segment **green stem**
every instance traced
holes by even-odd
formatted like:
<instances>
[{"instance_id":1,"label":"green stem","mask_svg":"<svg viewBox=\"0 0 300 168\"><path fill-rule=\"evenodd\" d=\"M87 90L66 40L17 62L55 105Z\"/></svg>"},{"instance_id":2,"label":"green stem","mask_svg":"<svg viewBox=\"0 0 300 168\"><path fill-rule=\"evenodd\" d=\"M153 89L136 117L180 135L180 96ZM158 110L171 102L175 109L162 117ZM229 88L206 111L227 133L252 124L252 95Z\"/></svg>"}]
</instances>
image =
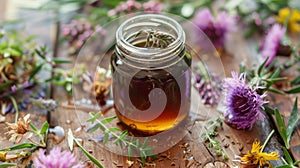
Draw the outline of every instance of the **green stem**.
<instances>
[{"instance_id":1,"label":"green stem","mask_svg":"<svg viewBox=\"0 0 300 168\"><path fill-rule=\"evenodd\" d=\"M86 151L82 145L76 140L78 139L76 139L73 137L72 137L74 141L77 145L89 159L94 163L100 168L103 168L103 165L92 155L87 151Z\"/></svg>"},{"instance_id":2,"label":"green stem","mask_svg":"<svg viewBox=\"0 0 300 168\"><path fill-rule=\"evenodd\" d=\"M39 134L39 136L41 144L42 147L46 147L46 143L45 143L43 135Z\"/></svg>"},{"instance_id":3,"label":"green stem","mask_svg":"<svg viewBox=\"0 0 300 168\"><path fill-rule=\"evenodd\" d=\"M100 127L104 129L101 131L107 132L113 136L114 137L118 139L121 139L122 141L125 145L129 145L135 147L137 149L139 149L139 147L135 144L131 142L126 140L127 139L119 138L121 137L117 134L109 130L109 128L105 126L106 125L100 122L102 121L96 120L96 121L102 126Z\"/></svg>"},{"instance_id":4,"label":"green stem","mask_svg":"<svg viewBox=\"0 0 300 168\"><path fill-rule=\"evenodd\" d=\"M269 134L262 147L260 151L260 152L264 152L263 151L270 139L274 133L276 131L272 130L270 134Z\"/></svg>"},{"instance_id":5,"label":"green stem","mask_svg":"<svg viewBox=\"0 0 300 168\"><path fill-rule=\"evenodd\" d=\"M37 146L44 147L46 147L41 144L29 138L26 140L28 140L33 144Z\"/></svg>"},{"instance_id":6,"label":"green stem","mask_svg":"<svg viewBox=\"0 0 300 168\"><path fill-rule=\"evenodd\" d=\"M15 123L17 123L19 115L19 112L17 104L15 99L11 96L8 97L11 99L11 100L16 111L15 119Z\"/></svg>"}]
</instances>

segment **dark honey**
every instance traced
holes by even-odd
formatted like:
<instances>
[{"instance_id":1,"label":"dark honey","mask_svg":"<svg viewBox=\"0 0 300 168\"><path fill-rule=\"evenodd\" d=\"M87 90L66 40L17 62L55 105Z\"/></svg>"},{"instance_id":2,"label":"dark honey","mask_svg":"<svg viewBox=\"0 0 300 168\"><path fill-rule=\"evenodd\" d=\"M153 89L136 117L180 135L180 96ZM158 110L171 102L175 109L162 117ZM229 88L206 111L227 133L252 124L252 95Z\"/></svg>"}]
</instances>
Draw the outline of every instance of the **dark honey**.
<instances>
[{"instance_id":1,"label":"dark honey","mask_svg":"<svg viewBox=\"0 0 300 168\"><path fill-rule=\"evenodd\" d=\"M151 134L167 130L174 127L184 120L189 112L190 106L190 89L191 73L190 71L191 59L184 49L178 56L177 62L169 67L166 67L162 69L147 70L143 69L132 74L133 71L131 67L127 65L114 54L112 57L113 77L113 94L115 102L115 108L118 118L126 125L135 130L137 130L147 134ZM134 44L137 46L144 46L144 43ZM156 92L151 94L152 89L156 89ZM125 96L127 92L129 96Z\"/></svg>"},{"instance_id":2,"label":"dark honey","mask_svg":"<svg viewBox=\"0 0 300 168\"><path fill-rule=\"evenodd\" d=\"M188 114L190 109L191 83L191 74L190 70L191 62L191 58L186 49L185 44L185 34L178 22L166 16L155 14L147 14L143 15L138 15L127 20L120 25L116 33L116 40L115 51L111 58L112 76L112 89L116 114L121 121L137 133L150 134L158 133L175 127L182 123Z\"/></svg>"}]
</instances>

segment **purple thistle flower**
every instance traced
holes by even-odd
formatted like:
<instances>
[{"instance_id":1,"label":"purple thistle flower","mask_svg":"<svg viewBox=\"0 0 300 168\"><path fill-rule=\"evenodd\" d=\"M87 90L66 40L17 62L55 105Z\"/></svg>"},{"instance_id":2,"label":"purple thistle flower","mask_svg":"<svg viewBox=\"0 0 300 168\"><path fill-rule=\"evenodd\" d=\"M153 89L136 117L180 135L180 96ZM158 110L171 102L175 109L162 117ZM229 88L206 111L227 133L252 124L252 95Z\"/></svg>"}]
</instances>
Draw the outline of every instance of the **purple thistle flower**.
<instances>
[{"instance_id":1,"label":"purple thistle flower","mask_svg":"<svg viewBox=\"0 0 300 168\"><path fill-rule=\"evenodd\" d=\"M281 41L284 36L286 31L284 27L283 29L279 24L274 24L270 29L264 39L260 50L261 54L261 59L263 60L269 57L265 65L266 66L268 66L274 59L278 50Z\"/></svg>"},{"instance_id":2,"label":"purple thistle flower","mask_svg":"<svg viewBox=\"0 0 300 168\"><path fill-rule=\"evenodd\" d=\"M261 119L265 117L263 115L259 109L263 109L263 104L268 103L262 99L266 96L266 94L260 95L256 92L256 89L251 88L246 82L246 74L242 73L239 77L237 72L232 72L232 78L228 78L224 79L224 86L223 90L225 95L225 100L224 104L226 107L225 118L227 119L227 123L234 126L238 129L250 129L253 125L257 119Z\"/></svg>"},{"instance_id":3,"label":"purple thistle flower","mask_svg":"<svg viewBox=\"0 0 300 168\"><path fill-rule=\"evenodd\" d=\"M71 152L67 151L61 151L61 149L57 147L56 147L52 149L48 155L45 155L45 150L40 149L39 153L38 151L38 156L35 157L33 161L34 161L34 163L35 167L40 168L83 168L84 166L80 163L78 163L76 158Z\"/></svg>"},{"instance_id":4,"label":"purple thistle flower","mask_svg":"<svg viewBox=\"0 0 300 168\"><path fill-rule=\"evenodd\" d=\"M223 48L224 46L225 41L229 32L234 31L236 28L236 20L234 17L230 17L225 11L219 13L218 17L214 18L211 13L209 9L206 8L201 11L197 13L193 21L208 37L212 42L216 48Z\"/></svg>"}]
</instances>

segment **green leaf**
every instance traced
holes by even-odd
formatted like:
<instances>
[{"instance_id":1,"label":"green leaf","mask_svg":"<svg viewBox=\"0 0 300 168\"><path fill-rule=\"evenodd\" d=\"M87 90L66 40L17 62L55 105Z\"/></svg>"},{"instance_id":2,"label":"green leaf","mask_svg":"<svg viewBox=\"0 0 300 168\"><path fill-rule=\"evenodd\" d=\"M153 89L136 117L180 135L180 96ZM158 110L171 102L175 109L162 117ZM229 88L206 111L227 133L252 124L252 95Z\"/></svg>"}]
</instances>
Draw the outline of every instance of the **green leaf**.
<instances>
[{"instance_id":1,"label":"green leaf","mask_svg":"<svg viewBox=\"0 0 300 168\"><path fill-rule=\"evenodd\" d=\"M270 77L271 78L277 78L279 75L281 71L281 68L280 67L276 68L275 72L274 70Z\"/></svg>"},{"instance_id":2,"label":"green leaf","mask_svg":"<svg viewBox=\"0 0 300 168\"><path fill-rule=\"evenodd\" d=\"M73 61L71 60L67 60L55 58L53 58L52 61L56 64L60 64L69 63L73 63Z\"/></svg>"},{"instance_id":3,"label":"green leaf","mask_svg":"<svg viewBox=\"0 0 300 168\"><path fill-rule=\"evenodd\" d=\"M106 144L109 138L109 133L105 133L103 139L103 143Z\"/></svg>"},{"instance_id":4,"label":"green leaf","mask_svg":"<svg viewBox=\"0 0 300 168\"><path fill-rule=\"evenodd\" d=\"M38 37L37 35L32 35L27 37L26 36L25 42L27 42L27 43L32 41L34 39Z\"/></svg>"},{"instance_id":5,"label":"green leaf","mask_svg":"<svg viewBox=\"0 0 300 168\"><path fill-rule=\"evenodd\" d=\"M87 120L87 122L89 122L94 123L101 115L102 117L102 112L101 111L97 113L96 114L92 112L91 112L88 114L92 117Z\"/></svg>"},{"instance_id":6,"label":"green leaf","mask_svg":"<svg viewBox=\"0 0 300 168\"><path fill-rule=\"evenodd\" d=\"M32 123L28 123L30 124L30 126L35 133L38 133L39 131Z\"/></svg>"},{"instance_id":7,"label":"green leaf","mask_svg":"<svg viewBox=\"0 0 300 168\"><path fill-rule=\"evenodd\" d=\"M120 2L120 0L106 0L102 1L102 4L105 5L113 7L116 7Z\"/></svg>"},{"instance_id":8,"label":"green leaf","mask_svg":"<svg viewBox=\"0 0 300 168\"><path fill-rule=\"evenodd\" d=\"M109 123L115 119L116 119L116 116L112 116L114 117L109 117L104 119L100 121L102 124L106 124Z\"/></svg>"},{"instance_id":9,"label":"green leaf","mask_svg":"<svg viewBox=\"0 0 300 168\"><path fill-rule=\"evenodd\" d=\"M274 115L275 112L273 111L276 111L267 105L262 106L264 107L266 113L267 112L269 114Z\"/></svg>"},{"instance_id":10,"label":"green leaf","mask_svg":"<svg viewBox=\"0 0 300 168\"><path fill-rule=\"evenodd\" d=\"M293 168L291 166L287 165L283 165L279 166L276 166L276 168Z\"/></svg>"},{"instance_id":11,"label":"green leaf","mask_svg":"<svg viewBox=\"0 0 300 168\"><path fill-rule=\"evenodd\" d=\"M8 49L9 51L8 52L13 56L21 56L22 54L22 52L14 48L10 48Z\"/></svg>"},{"instance_id":12,"label":"green leaf","mask_svg":"<svg viewBox=\"0 0 300 168\"><path fill-rule=\"evenodd\" d=\"M270 82L274 82L272 83L282 81L288 79L285 77L278 77L276 78L271 78L266 80L266 81Z\"/></svg>"},{"instance_id":13,"label":"green leaf","mask_svg":"<svg viewBox=\"0 0 300 168\"><path fill-rule=\"evenodd\" d=\"M295 164L292 165L297 166L298 166L299 163L300 165L300 160L297 161L293 163Z\"/></svg>"},{"instance_id":14,"label":"green leaf","mask_svg":"<svg viewBox=\"0 0 300 168\"><path fill-rule=\"evenodd\" d=\"M96 123L98 124L93 125L93 127L89 128L88 132L94 132L95 131L99 128L103 131L105 131L105 127L100 123Z\"/></svg>"},{"instance_id":15,"label":"green leaf","mask_svg":"<svg viewBox=\"0 0 300 168\"><path fill-rule=\"evenodd\" d=\"M114 132L121 131L120 128L114 127L107 129L111 132Z\"/></svg>"},{"instance_id":16,"label":"green leaf","mask_svg":"<svg viewBox=\"0 0 300 168\"><path fill-rule=\"evenodd\" d=\"M17 164L15 163L1 163L0 166L0 168L7 168L8 167L17 166Z\"/></svg>"},{"instance_id":17,"label":"green leaf","mask_svg":"<svg viewBox=\"0 0 300 168\"><path fill-rule=\"evenodd\" d=\"M258 71L259 72L257 72L259 76L262 76L262 72L268 59L270 58L268 56L260 66L259 65Z\"/></svg>"},{"instance_id":18,"label":"green leaf","mask_svg":"<svg viewBox=\"0 0 300 168\"><path fill-rule=\"evenodd\" d=\"M295 99L297 100L295 100L293 108L288 121L287 130L287 139L289 143L292 134L299 120L298 113L298 98Z\"/></svg>"},{"instance_id":19,"label":"green leaf","mask_svg":"<svg viewBox=\"0 0 300 168\"><path fill-rule=\"evenodd\" d=\"M128 159L131 160L132 154L132 146L130 144L128 147Z\"/></svg>"},{"instance_id":20,"label":"green leaf","mask_svg":"<svg viewBox=\"0 0 300 168\"><path fill-rule=\"evenodd\" d=\"M39 57L40 57L44 60L46 60L46 57L37 49L35 49L35 51Z\"/></svg>"},{"instance_id":21,"label":"green leaf","mask_svg":"<svg viewBox=\"0 0 300 168\"><path fill-rule=\"evenodd\" d=\"M47 132L49 127L49 124L46 120L42 126L41 131L40 129L40 134L43 134Z\"/></svg>"},{"instance_id":22,"label":"green leaf","mask_svg":"<svg viewBox=\"0 0 300 168\"><path fill-rule=\"evenodd\" d=\"M149 141L147 137L144 141L143 148L146 148L148 145L148 141Z\"/></svg>"},{"instance_id":23,"label":"green leaf","mask_svg":"<svg viewBox=\"0 0 300 168\"><path fill-rule=\"evenodd\" d=\"M272 87L269 87L267 90L277 94L279 94L283 95L284 93L281 91Z\"/></svg>"},{"instance_id":24,"label":"green leaf","mask_svg":"<svg viewBox=\"0 0 300 168\"><path fill-rule=\"evenodd\" d=\"M275 109L275 115L276 121L276 125L281 137L282 137L283 140L285 144L285 146L288 150L289 148L289 144L287 140L287 135L286 128L283 117L279 112L278 109Z\"/></svg>"},{"instance_id":25,"label":"green leaf","mask_svg":"<svg viewBox=\"0 0 300 168\"><path fill-rule=\"evenodd\" d=\"M293 85L298 84L300 83L300 76L297 77L291 81L292 86Z\"/></svg>"},{"instance_id":26,"label":"green leaf","mask_svg":"<svg viewBox=\"0 0 300 168\"><path fill-rule=\"evenodd\" d=\"M31 143L21 143L23 144L19 144L8 148L0 149L0 151L10 151L22 149L27 148L31 148L36 147L36 145Z\"/></svg>"},{"instance_id":27,"label":"green leaf","mask_svg":"<svg viewBox=\"0 0 300 168\"><path fill-rule=\"evenodd\" d=\"M30 75L29 80L30 81L42 68L44 64L43 63L38 66L36 67L35 68Z\"/></svg>"},{"instance_id":28,"label":"green leaf","mask_svg":"<svg viewBox=\"0 0 300 168\"><path fill-rule=\"evenodd\" d=\"M300 85L298 85L294 87L289 90L284 91L284 92L289 94L300 93Z\"/></svg>"},{"instance_id":29,"label":"green leaf","mask_svg":"<svg viewBox=\"0 0 300 168\"><path fill-rule=\"evenodd\" d=\"M88 158L96 165L100 168L103 168L102 164L92 155L87 151L86 151L80 143L74 138L73 137L74 141L77 145Z\"/></svg>"},{"instance_id":30,"label":"green leaf","mask_svg":"<svg viewBox=\"0 0 300 168\"><path fill-rule=\"evenodd\" d=\"M290 155L286 148L283 147L283 151L285 156L286 161L287 159L288 164L292 165L293 164L293 160Z\"/></svg>"}]
</instances>

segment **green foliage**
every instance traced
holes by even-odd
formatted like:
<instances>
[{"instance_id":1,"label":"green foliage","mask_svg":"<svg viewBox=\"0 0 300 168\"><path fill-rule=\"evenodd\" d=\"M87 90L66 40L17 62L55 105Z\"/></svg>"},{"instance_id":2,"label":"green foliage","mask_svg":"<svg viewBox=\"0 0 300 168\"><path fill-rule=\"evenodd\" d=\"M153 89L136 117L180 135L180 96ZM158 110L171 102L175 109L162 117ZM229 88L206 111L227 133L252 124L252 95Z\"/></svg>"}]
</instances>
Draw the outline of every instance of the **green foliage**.
<instances>
[{"instance_id":1,"label":"green foliage","mask_svg":"<svg viewBox=\"0 0 300 168\"><path fill-rule=\"evenodd\" d=\"M121 147L126 147L127 149L129 158L131 158L133 153L134 152L139 154L144 165L147 156L153 156L152 152L153 148L148 145L148 139L147 139L143 142L140 141L140 140L128 135L128 131L127 130L123 131L116 127L107 127L105 124L109 123L115 119L117 117L113 117L105 118L101 120L97 119L101 116L102 116L101 112L97 112L99 113L90 113L91 119L90 117L87 121L92 123L92 124L96 122L89 130L89 132L92 132L98 129L100 129L104 132L103 138L103 142L104 144L108 142L110 135L114 138L113 144L115 144Z\"/></svg>"},{"instance_id":2,"label":"green foliage","mask_svg":"<svg viewBox=\"0 0 300 168\"><path fill-rule=\"evenodd\" d=\"M285 148L283 148L284 155L284 159L283 157L282 159L284 163L284 165L278 166L275 168L297 168L299 163L300 163L300 161L298 161L294 162L287 149Z\"/></svg>"},{"instance_id":3,"label":"green foliage","mask_svg":"<svg viewBox=\"0 0 300 168\"><path fill-rule=\"evenodd\" d=\"M240 70L241 74L242 72L247 74L247 79L249 82L254 88L258 86L259 86L258 93L261 94L267 91L268 91L279 94L283 94L285 93L273 87L274 84L278 82L280 82L286 80L286 78L284 77L279 77L280 73L282 72L282 68L280 67L279 67L274 70L272 70L270 69L274 67L271 65L270 65L266 67L265 65L268 59L267 57L259 66L256 70L255 68L250 70L246 69L245 65L241 64L240 65Z\"/></svg>"},{"instance_id":4,"label":"green foliage","mask_svg":"<svg viewBox=\"0 0 300 168\"><path fill-rule=\"evenodd\" d=\"M15 163L0 163L0 168L5 168L15 166L17 166L17 164Z\"/></svg>"},{"instance_id":5,"label":"green foliage","mask_svg":"<svg viewBox=\"0 0 300 168\"><path fill-rule=\"evenodd\" d=\"M203 141L208 143L209 148L213 148L218 156L222 156L225 160L229 159L228 154L225 152L223 150L221 146L219 141L214 139L218 134L217 132L217 128L220 127L222 128L223 124L222 120L221 118L217 118L216 120L209 121L207 124L207 126L204 126L205 130L205 131L201 136Z\"/></svg>"},{"instance_id":6,"label":"green foliage","mask_svg":"<svg viewBox=\"0 0 300 168\"><path fill-rule=\"evenodd\" d=\"M289 143L293 132L299 120L298 111L298 99L296 98L291 114L288 120L288 122L286 126L283 117L278 110L279 109L275 109L274 113L275 115L276 121L276 125L281 137L285 144L285 147L288 149L290 149L290 147Z\"/></svg>"},{"instance_id":7,"label":"green foliage","mask_svg":"<svg viewBox=\"0 0 300 168\"><path fill-rule=\"evenodd\" d=\"M54 58L50 58L48 55L48 50L46 46L41 46L39 47L35 41L37 37L36 35L26 36L23 30L11 29L7 29L5 33L4 32L0 41L0 73L1 71L0 80L0 99L8 101L9 97L14 105L14 109L18 112L18 104L21 99L13 99L16 97L23 95L22 90L31 88L32 84L41 84L45 82L52 82L55 84L59 84L63 82L64 86L68 92L72 92L72 87L71 82L78 83L78 77L73 78L71 72L64 76L64 70L57 68L57 65L68 63L73 63L69 60L66 60ZM54 76L47 80L43 80L39 79L40 75L42 71L48 71L53 72ZM25 82L31 83L28 86ZM12 87L16 88L13 92ZM18 115L15 116L18 118ZM16 102L12 101L15 100Z\"/></svg>"},{"instance_id":8,"label":"green foliage","mask_svg":"<svg viewBox=\"0 0 300 168\"><path fill-rule=\"evenodd\" d=\"M6 148L0 149L0 151L12 151L22 149L28 148L32 148L36 147L36 145L31 143L21 143L23 144L19 144Z\"/></svg>"}]
</instances>

